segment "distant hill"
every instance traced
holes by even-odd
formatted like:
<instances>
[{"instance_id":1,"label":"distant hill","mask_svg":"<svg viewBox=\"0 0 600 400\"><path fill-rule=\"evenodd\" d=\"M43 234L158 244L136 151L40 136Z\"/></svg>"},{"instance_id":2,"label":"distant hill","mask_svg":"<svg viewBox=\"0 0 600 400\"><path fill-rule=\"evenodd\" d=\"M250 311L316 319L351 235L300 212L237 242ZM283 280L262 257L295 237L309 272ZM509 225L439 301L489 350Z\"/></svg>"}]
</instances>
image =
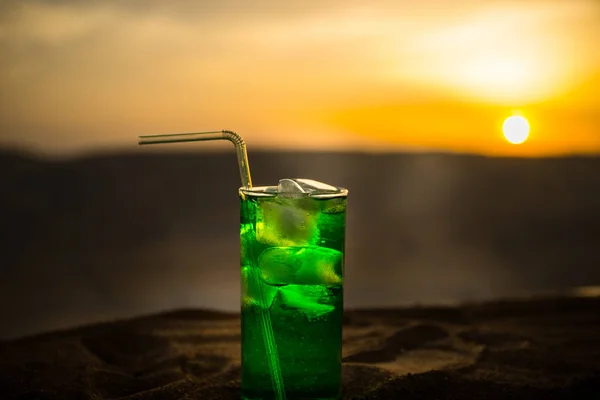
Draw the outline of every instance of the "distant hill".
<instances>
[{"instance_id":1,"label":"distant hill","mask_svg":"<svg viewBox=\"0 0 600 400\"><path fill-rule=\"evenodd\" d=\"M50 161L6 151L0 153L0 222L6 237L0 244L0 303L1 337L98 320L179 307L208 307L235 310L239 303L238 250L238 173L234 153L147 153L104 155L61 161ZM584 157L541 159L519 159L440 154L251 153L254 184L274 184L282 177L306 177L349 188L346 270L346 306L383 306L409 302L465 301L508 296L530 291L561 290L572 286L600 284L600 158Z\"/></svg>"}]
</instances>

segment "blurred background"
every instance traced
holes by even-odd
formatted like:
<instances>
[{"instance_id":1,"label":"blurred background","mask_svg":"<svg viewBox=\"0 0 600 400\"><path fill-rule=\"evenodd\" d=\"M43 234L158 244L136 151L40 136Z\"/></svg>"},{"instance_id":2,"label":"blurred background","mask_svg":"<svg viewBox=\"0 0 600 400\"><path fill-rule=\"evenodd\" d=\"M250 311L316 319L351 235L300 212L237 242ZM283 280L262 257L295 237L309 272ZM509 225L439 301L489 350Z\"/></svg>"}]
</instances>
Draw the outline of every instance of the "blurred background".
<instances>
[{"instance_id":1,"label":"blurred background","mask_svg":"<svg viewBox=\"0 0 600 400\"><path fill-rule=\"evenodd\" d=\"M137 135L224 129L235 130L246 139L255 184L274 184L283 177L306 177L349 188L346 269L346 308L475 301L563 291L600 284L600 3L594 0L485 1L481 0L327 1L282 2L278 1L204 0L91 2L36 0L25 2L6 0L0 4L0 222L4 236L0 244L0 339L88 323L184 307L203 307L232 311L239 310L238 171L231 143L180 144L138 148Z\"/></svg>"}]
</instances>

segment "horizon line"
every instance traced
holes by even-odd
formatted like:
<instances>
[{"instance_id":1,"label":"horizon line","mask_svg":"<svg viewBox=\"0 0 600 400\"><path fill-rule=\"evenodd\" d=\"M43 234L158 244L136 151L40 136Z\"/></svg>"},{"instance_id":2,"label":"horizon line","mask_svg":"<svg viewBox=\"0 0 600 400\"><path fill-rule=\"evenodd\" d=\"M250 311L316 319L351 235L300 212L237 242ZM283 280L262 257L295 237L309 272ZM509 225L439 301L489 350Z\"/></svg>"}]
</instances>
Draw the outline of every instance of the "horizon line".
<instances>
[{"instance_id":1,"label":"horizon line","mask_svg":"<svg viewBox=\"0 0 600 400\"><path fill-rule=\"evenodd\" d=\"M560 154L545 154L541 155L523 154L488 154L476 152L458 151L448 149L428 148L385 149L352 149L346 148L342 149L328 148L315 149L303 148L296 149L284 147L272 148L260 146L255 146L249 152L249 156L258 153L264 154L266 153L329 154L361 155L378 156L400 155L411 156L432 156L471 157L495 159L532 159L530 160L581 158L588 158L593 159L600 158L600 152L593 151L587 152L567 152ZM26 146L19 146L0 143L0 157L11 156L18 156L29 159L47 161L58 161L117 156L137 156L142 155L155 156L178 155L190 156L196 154L208 153L227 154L236 155L233 150L216 147L174 148L168 146L150 149L140 149L136 147L114 146L103 146L91 149L67 152L53 152Z\"/></svg>"}]
</instances>

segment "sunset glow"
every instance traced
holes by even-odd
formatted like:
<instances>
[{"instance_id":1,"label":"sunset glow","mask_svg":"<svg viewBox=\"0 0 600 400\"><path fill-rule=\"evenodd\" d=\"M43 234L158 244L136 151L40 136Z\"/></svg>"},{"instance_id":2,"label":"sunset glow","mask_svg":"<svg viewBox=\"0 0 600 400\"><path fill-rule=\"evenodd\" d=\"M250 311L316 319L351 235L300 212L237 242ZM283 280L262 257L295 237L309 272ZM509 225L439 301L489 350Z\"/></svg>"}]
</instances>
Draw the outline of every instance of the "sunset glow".
<instances>
[{"instance_id":1,"label":"sunset glow","mask_svg":"<svg viewBox=\"0 0 600 400\"><path fill-rule=\"evenodd\" d=\"M536 156L600 152L600 46L600 3L592 0L518 2L511 0L488 2L481 0L434 0L395 2L380 0L369 3L334 0L304 3L300 6L266 0L251 4L239 0L196 2L125 1L84 3L73 1L49 1L21 2L8 0L0 17L0 47L4 56L0 66L0 144L31 148L52 153L69 153L106 148L133 148L136 135L219 129L240 131L251 148L378 151L437 150L483 154ZM526 146L512 146L498 134L498 125L514 108L535 117L535 140L529 140Z\"/></svg>"}]
</instances>

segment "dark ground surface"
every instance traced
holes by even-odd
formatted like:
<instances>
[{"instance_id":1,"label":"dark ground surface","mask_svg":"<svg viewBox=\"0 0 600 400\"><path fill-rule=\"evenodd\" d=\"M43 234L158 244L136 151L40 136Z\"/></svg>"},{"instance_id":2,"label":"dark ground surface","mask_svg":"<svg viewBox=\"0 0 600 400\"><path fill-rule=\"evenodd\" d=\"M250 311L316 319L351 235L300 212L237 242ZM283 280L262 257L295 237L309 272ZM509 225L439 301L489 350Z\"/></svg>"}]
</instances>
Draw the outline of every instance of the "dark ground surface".
<instances>
[{"instance_id":1,"label":"dark ground surface","mask_svg":"<svg viewBox=\"0 0 600 400\"><path fill-rule=\"evenodd\" d=\"M0 338L8 338L99 321L130 317L181 308L204 308L239 311L238 174L234 152L226 145L225 153L192 151L158 153L145 147L137 153L96 155L67 160L50 160L27 154L0 152L0 227L4 235L0 243ZM282 177L307 177L349 188L345 282L345 305L350 308L385 307L455 301L480 301L541 292L564 292L573 287L600 284L600 157L578 157L547 159L516 159L444 154L265 153L249 151L255 184L274 184Z\"/></svg>"},{"instance_id":2,"label":"dark ground surface","mask_svg":"<svg viewBox=\"0 0 600 400\"><path fill-rule=\"evenodd\" d=\"M555 298L475 304L456 307L376 309L347 311L345 315L343 353L343 399L598 399L600 392L600 298ZM56 332L0 343L0 391L3 399L83 399L160 400L193 399L209 400L238 399L240 390L240 332L239 315L199 310L181 310L156 315Z\"/></svg>"}]
</instances>

